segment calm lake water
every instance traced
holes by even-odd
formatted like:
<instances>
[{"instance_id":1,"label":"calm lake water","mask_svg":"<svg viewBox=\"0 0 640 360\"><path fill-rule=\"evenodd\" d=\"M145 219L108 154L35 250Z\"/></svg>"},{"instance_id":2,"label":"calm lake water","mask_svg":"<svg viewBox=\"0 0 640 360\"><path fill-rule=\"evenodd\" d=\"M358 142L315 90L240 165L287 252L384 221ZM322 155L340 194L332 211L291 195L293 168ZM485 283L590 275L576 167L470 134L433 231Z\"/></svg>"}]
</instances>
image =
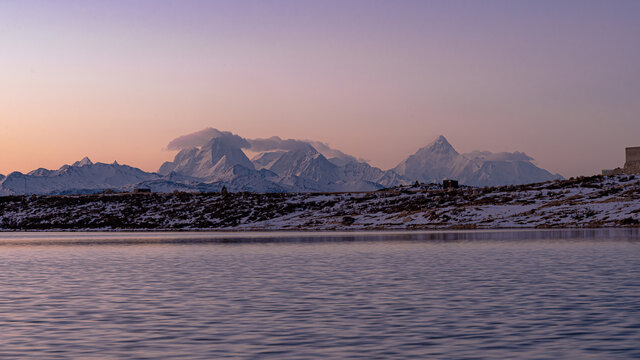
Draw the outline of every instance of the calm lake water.
<instances>
[{"instance_id":1,"label":"calm lake water","mask_svg":"<svg viewBox=\"0 0 640 360\"><path fill-rule=\"evenodd\" d=\"M426 358L433 359L640 359L640 232L636 230L556 230L550 231L439 232L423 233L176 233L0 233L0 358L76 359L310 359L343 358L382 359Z\"/></svg>"}]
</instances>

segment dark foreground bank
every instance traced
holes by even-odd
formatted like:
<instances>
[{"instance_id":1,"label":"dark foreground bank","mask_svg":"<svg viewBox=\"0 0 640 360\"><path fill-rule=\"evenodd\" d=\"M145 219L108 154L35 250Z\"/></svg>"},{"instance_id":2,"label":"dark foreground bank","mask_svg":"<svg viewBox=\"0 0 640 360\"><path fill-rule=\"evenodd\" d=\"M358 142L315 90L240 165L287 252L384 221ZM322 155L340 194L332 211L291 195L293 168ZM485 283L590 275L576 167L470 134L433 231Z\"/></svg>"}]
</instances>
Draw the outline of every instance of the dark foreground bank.
<instances>
[{"instance_id":1,"label":"dark foreground bank","mask_svg":"<svg viewBox=\"0 0 640 360\"><path fill-rule=\"evenodd\" d=\"M485 188L464 188L448 191L419 186L358 193L226 193L174 193L110 194L55 196L14 196L0 197L0 230L205 230L209 229L254 230L340 230L431 229L524 228L559 227L631 227L640 225L640 181L632 176L594 177L583 178L526 185Z\"/></svg>"}]
</instances>

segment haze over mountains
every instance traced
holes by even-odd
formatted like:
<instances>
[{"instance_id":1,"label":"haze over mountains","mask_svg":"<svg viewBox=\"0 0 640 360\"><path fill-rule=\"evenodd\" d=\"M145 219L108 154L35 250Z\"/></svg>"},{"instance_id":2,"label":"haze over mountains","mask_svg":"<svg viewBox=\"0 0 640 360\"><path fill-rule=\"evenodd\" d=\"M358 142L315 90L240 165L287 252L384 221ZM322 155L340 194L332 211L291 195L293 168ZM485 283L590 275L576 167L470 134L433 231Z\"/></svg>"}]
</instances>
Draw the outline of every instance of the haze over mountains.
<instances>
[{"instance_id":1,"label":"haze over mountains","mask_svg":"<svg viewBox=\"0 0 640 360\"><path fill-rule=\"evenodd\" d=\"M136 188L149 188L154 192L187 191L220 191L223 185L230 191L275 192L305 192L368 191L416 182L429 183L455 178L465 185L484 186L532 183L562 178L534 165L531 157L519 152L507 153L474 152L467 154L459 154L443 135L401 162L394 169L382 170L320 142L288 139L273 137L265 139L246 139L231 133L209 128L198 132L177 138L166 147L170 150L179 150L172 161L165 162L155 174L125 165L93 163L87 157L71 165L65 165L57 170L38 169L26 174L15 172L6 176L0 175L0 195L93 193L105 190L130 191Z\"/></svg>"}]
</instances>

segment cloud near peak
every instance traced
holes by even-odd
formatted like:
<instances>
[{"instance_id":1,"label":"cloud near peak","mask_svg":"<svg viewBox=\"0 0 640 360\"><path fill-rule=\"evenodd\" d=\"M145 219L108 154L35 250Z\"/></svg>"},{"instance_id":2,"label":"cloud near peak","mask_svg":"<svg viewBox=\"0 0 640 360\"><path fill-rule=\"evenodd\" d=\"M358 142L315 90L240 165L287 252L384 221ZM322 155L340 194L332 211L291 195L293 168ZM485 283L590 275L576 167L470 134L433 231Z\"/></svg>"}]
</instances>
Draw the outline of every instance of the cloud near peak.
<instances>
[{"instance_id":1,"label":"cloud near peak","mask_svg":"<svg viewBox=\"0 0 640 360\"><path fill-rule=\"evenodd\" d=\"M525 153L516 151L511 153L507 152L494 153L487 151L474 151L470 153L463 154L465 157L476 160L495 161L530 161L535 160Z\"/></svg>"},{"instance_id":2,"label":"cloud near peak","mask_svg":"<svg viewBox=\"0 0 640 360\"><path fill-rule=\"evenodd\" d=\"M293 139L282 139L278 136L274 136L269 138L247 139L250 145L249 150L256 152L283 150L287 151L294 150L306 147L310 145L309 143L304 141Z\"/></svg>"},{"instance_id":3,"label":"cloud near peak","mask_svg":"<svg viewBox=\"0 0 640 360\"><path fill-rule=\"evenodd\" d=\"M227 131L220 131L214 128L209 127L199 131L178 137L171 141L167 146L167 150L180 150L190 148L203 146L214 138L222 138L226 141L240 148L247 148L251 146L248 141L240 136Z\"/></svg>"},{"instance_id":4,"label":"cloud near peak","mask_svg":"<svg viewBox=\"0 0 640 360\"><path fill-rule=\"evenodd\" d=\"M266 138L248 139L227 131L221 131L214 128L210 127L202 130L175 138L167 145L166 149L172 151L204 146L214 138L223 138L228 144L254 152L279 151L277 150L288 151L302 149L311 147L328 158L337 158L346 162L357 161L367 161L363 159L358 159L339 150L332 148L326 143L311 140L283 139L277 136Z\"/></svg>"}]
</instances>

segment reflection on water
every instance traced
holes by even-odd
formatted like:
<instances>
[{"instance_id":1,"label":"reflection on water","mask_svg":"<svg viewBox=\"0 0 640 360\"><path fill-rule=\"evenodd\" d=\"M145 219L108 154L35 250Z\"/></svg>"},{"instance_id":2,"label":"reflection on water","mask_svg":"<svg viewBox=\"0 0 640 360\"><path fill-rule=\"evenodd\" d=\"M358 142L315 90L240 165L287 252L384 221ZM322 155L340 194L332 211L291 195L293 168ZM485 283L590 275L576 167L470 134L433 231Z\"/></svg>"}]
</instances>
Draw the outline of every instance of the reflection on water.
<instances>
[{"instance_id":1,"label":"reflection on water","mask_svg":"<svg viewBox=\"0 0 640 360\"><path fill-rule=\"evenodd\" d=\"M384 231L326 232L297 232L293 231L253 232L68 232L0 232L0 246L17 245L115 245L130 244L134 245L151 244L231 243L306 242L338 242L357 241L361 242L384 241L443 241L452 242L485 240L490 241L558 240L621 240L640 241L640 229L629 228L625 229L560 229L538 230L480 230L458 231Z\"/></svg>"},{"instance_id":2,"label":"reflection on water","mask_svg":"<svg viewBox=\"0 0 640 360\"><path fill-rule=\"evenodd\" d=\"M445 359L466 358L524 358L627 359L640 357L640 235L637 230L556 230L536 231L305 234L297 233L5 233L0 235L0 358L156 359L161 358L207 359L216 358L440 358Z\"/></svg>"}]
</instances>

